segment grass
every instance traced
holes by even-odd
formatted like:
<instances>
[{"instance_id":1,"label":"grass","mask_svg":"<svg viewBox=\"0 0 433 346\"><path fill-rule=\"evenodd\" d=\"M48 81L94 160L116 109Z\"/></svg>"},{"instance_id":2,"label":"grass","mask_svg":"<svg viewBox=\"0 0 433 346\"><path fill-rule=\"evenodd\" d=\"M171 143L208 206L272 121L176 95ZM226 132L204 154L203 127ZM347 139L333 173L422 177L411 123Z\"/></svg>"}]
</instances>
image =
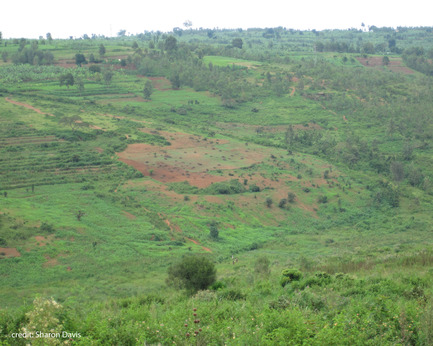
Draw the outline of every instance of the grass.
<instances>
[{"instance_id":1,"label":"grass","mask_svg":"<svg viewBox=\"0 0 433 346\"><path fill-rule=\"evenodd\" d=\"M63 315L65 323L83 332L86 342L133 343L137 341L188 344L184 324L192 324L190 309L199 308L203 332L196 343L271 344L299 338L315 344L350 343L420 344L429 338L427 307L433 291L430 278L432 206L429 183L430 154L427 86L418 76L404 77L377 71L372 75L356 62L343 63L341 54L323 53L315 65L313 53L304 50L294 53L284 64L223 56L205 56L202 63L248 69L239 75L253 85L251 94L231 107L223 107L221 97L187 87L174 90L166 77L152 78L155 90L147 101L141 97L145 79L117 69L111 85L104 85L83 70L85 89L59 87L57 78L38 78L17 83L7 82L8 93L0 97L0 247L19 251L20 257L7 258L0 250L0 302L4 309L0 318L1 327L10 326L5 314L15 312L22 318L36 295L51 296L70 310ZM193 253L206 254L216 263L221 290L204 291L190 298L165 286L166 268L180 257ZM84 40L52 46L56 59L71 59L78 47L86 54L98 52L96 45ZM281 72L291 76L287 91L279 98L265 82L267 71L271 81ZM279 283L282 269L300 269L302 279L283 288ZM414 108L421 116L412 122L400 110L411 109L400 97L424 97ZM393 182L388 169L391 161L403 161L406 174L402 182ZM127 42L106 44L108 58L133 52ZM271 274L263 278L255 269L255 260L262 255L269 259ZM63 124L59 119L78 115L92 126L77 128ZM411 186L407 172L416 168L425 176L424 186ZM401 154L409 137L415 145L413 161L404 161ZM388 132L388 109L400 127L392 137ZM37 108L53 117L7 101L5 97ZM392 207L389 194L397 190L399 205ZM210 237L210 228L218 228L218 239ZM294 193L293 201L279 204ZM383 165L372 166L374 159ZM310 42L314 34L307 33Z\"/></svg>"}]
</instances>

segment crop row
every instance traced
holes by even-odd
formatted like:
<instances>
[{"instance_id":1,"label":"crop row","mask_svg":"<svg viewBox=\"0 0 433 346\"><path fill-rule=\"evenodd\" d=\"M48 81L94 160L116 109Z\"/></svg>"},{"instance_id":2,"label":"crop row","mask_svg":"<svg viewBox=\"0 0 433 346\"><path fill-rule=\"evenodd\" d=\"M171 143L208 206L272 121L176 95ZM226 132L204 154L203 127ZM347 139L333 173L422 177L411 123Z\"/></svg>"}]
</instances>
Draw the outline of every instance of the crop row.
<instances>
[{"instance_id":1,"label":"crop row","mask_svg":"<svg viewBox=\"0 0 433 346\"><path fill-rule=\"evenodd\" d=\"M110 174L114 173L119 168L113 164L112 166L96 167L91 167L91 166L73 170L64 170L58 169L52 170L48 170L35 174L28 172L22 172L22 174L17 174L9 175L11 174L2 175L0 179L0 187L3 189L9 189L41 185L70 183L77 182L82 182L88 179L96 180L105 179Z\"/></svg>"}]
</instances>

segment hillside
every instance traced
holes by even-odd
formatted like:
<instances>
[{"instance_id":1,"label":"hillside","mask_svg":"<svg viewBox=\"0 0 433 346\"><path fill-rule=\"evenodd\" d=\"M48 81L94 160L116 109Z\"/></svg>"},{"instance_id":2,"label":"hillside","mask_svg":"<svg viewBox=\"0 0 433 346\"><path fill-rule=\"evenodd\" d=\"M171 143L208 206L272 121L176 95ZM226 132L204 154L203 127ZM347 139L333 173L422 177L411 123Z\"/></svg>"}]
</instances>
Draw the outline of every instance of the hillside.
<instances>
[{"instance_id":1,"label":"hillside","mask_svg":"<svg viewBox=\"0 0 433 346\"><path fill-rule=\"evenodd\" d=\"M55 337L73 344L318 344L381 344L428 345L433 342L432 289L433 162L432 73L433 40L430 28L400 28L396 30L372 27L370 31L297 31L280 28L245 30L187 30L170 33L146 33L134 36L69 40L3 40L0 49L0 241L0 344L26 343L23 338L11 339L12 334L50 320L53 330L81 334ZM206 290L190 293L167 285L167 270L172 264L193 253L208 257L217 268L217 282ZM299 277L288 279L281 272L288 269Z\"/></svg>"}]
</instances>

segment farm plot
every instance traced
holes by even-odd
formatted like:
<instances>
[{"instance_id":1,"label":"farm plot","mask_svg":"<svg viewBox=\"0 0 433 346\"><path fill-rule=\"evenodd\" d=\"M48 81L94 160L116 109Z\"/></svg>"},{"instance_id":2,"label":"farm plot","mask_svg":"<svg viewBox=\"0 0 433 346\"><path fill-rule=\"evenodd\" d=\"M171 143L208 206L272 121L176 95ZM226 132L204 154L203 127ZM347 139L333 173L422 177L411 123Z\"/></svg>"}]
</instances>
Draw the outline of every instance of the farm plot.
<instances>
[{"instance_id":1,"label":"farm plot","mask_svg":"<svg viewBox=\"0 0 433 346\"><path fill-rule=\"evenodd\" d=\"M228 180L231 176L220 176L211 173L217 170L231 170L251 165L259 162L269 155L266 149L259 151L252 150L244 144L230 142L222 139L209 139L184 133L158 132L172 144L170 146L160 147L144 144L130 144L125 151L117 154L121 161L134 167L144 174L164 183L186 181L191 185L203 188L213 183ZM149 130L142 130L149 133Z\"/></svg>"}]
</instances>

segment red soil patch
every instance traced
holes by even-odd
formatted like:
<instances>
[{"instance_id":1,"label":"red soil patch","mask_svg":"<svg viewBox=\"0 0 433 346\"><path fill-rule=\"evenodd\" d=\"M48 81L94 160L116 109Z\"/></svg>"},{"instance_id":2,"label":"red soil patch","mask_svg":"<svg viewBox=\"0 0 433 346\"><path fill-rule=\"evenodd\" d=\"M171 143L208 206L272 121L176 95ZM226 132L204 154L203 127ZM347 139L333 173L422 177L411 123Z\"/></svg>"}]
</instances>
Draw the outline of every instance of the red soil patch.
<instances>
[{"instance_id":1,"label":"red soil patch","mask_svg":"<svg viewBox=\"0 0 433 346\"><path fill-rule=\"evenodd\" d=\"M103 149L99 147L97 147L93 148L99 153L103 153L104 149Z\"/></svg>"},{"instance_id":2,"label":"red soil patch","mask_svg":"<svg viewBox=\"0 0 433 346\"><path fill-rule=\"evenodd\" d=\"M207 202L218 204L223 204L224 202L224 200L220 197L212 195L208 195L204 197Z\"/></svg>"},{"instance_id":3,"label":"red soil patch","mask_svg":"<svg viewBox=\"0 0 433 346\"><path fill-rule=\"evenodd\" d=\"M28 104L12 100L12 99L6 97L5 100L10 103L20 106L21 106L34 111L40 114L48 115L51 116L55 116L52 114L43 112L39 109L32 106Z\"/></svg>"},{"instance_id":4,"label":"red soil patch","mask_svg":"<svg viewBox=\"0 0 433 346\"><path fill-rule=\"evenodd\" d=\"M40 247L45 246L46 246L48 242L52 241L54 237L54 235L50 235L48 236L35 236L34 239L38 242Z\"/></svg>"},{"instance_id":5,"label":"red soil patch","mask_svg":"<svg viewBox=\"0 0 433 346\"><path fill-rule=\"evenodd\" d=\"M205 141L202 137L183 133L172 133L161 131L159 132L146 129L143 132L154 133L164 136L172 144L169 146L160 147L147 144L130 144L125 151L117 154L120 161L132 166L147 176L151 176L156 180L166 183L188 181L190 184L201 188L206 187L213 183L232 179L235 177L212 175L206 172L214 170L226 170L238 168L260 162L265 157L264 153L251 150L246 147L239 146L228 151L226 147L222 150L220 146L228 143L228 140L209 140ZM225 161L234 163L235 164L224 163Z\"/></svg>"},{"instance_id":6,"label":"red soil patch","mask_svg":"<svg viewBox=\"0 0 433 346\"><path fill-rule=\"evenodd\" d=\"M192 242L197 245L201 246L202 248L204 250L208 252L213 252L208 248L203 246L202 247L199 242L193 239L189 238L186 237L185 239Z\"/></svg>"},{"instance_id":7,"label":"red soil patch","mask_svg":"<svg viewBox=\"0 0 433 346\"><path fill-rule=\"evenodd\" d=\"M75 62L68 59L59 59L55 64L56 66L60 66L66 68L76 68L77 66Z\"/></svg>"},{"instance_id":8,"label":"red soil patch","mask_svg":"<svg viewBox=\"0 0 433 346\"><path fill-rule=\"evenodd\" d=\"M129 219L132 220L136 219L136 216L126 211L122 211L125 216Z\"/></svg>"},{"instance_id":9,"label":"red soil patch","mask_svg":"<svg viewBox=\"0 0 433 346\"><path fill-rule=\"evenodd\" d=\"M0 248L0 258L7 258L16 257L20 257L21 255L17 250L16 248Z\"/></svg>"},{"instance_id":10,"label":"red soil patch","mask_svg":"<svg viewBox=\"0 0 433 346\"><path fill-rule=\"evenodd\" d=\"M390 58L390 62L387 66L388 69L394 72L398 72L406 74L412 74L415 72L412 70L404 66L401 58ZM368 57L366 58L362 57L358 57L356 58L363 66L375 68L379 68L384 67L382 57L378 57L377 56L373 57Z\"/></svg>"},{"instance_id":11,"label":"red soil patch","mask_svg":"<svg viewBox=\"0 0 433 346\"><path fill-rule=\"evenodd\" d=\"M159 91L172 90L172 86L170 81L167 78L163 77L154 77L138 76L141 77L146 78L152 81L152 83L153 87Z\"/></svg>"},{"instance_id":12,"label":"red soil patch","mask_svg":"<svg viewBox=\"0 0 433 346\"><path fill-rule=\"evenodd\" d=\"M47 255L43 256L45 257L46 261L43 265L44 268L51 267L55 266L59 264L57 258L49 258L51 257Z\"/></svg>"}]
</instances>

